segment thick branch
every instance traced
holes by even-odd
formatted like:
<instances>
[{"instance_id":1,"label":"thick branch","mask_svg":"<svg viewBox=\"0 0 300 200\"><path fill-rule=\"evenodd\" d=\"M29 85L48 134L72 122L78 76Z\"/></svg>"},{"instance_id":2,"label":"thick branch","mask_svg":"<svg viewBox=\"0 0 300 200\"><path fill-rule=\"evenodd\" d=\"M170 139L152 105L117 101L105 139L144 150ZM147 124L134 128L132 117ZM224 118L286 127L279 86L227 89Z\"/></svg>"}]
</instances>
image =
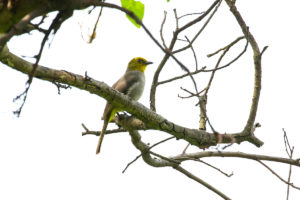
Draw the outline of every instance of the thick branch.
<instances>
[{"instance_id":1,"label":"thick branch","mask_svg":"<svg viewBox=\"0 0 300 200\"><path fill-rule=\"evenodd\" d=\"M89 77L86 77L69 72L60 70L56 70L45 67L39 65L36 70L34 77L52 82L57 82L70 85L97 95L102 97L112 104L132 114L144 122L149 129L161 130L170 134L179 139L183 139L196 146L203 148L221 143L240 143L244 141L247 141L259 147L264 143L251 135L244 136L240 133L232 134L211 134L207 132L195 129L186 128L171 122L137 102L131 100L126 96L118 92L102 82L97 81ZM21 58L9 52L8 48L6 46L0 54L0 61L13 68L26 74L29 74L33 68L33 64L28 62Z\"/></svg>"},{"instance_id":2,"label":"thick branch","mask_svg":"<svg viewBox=\"0 0 300 200\"><path fill-rule=\"evenodd\" d=\"M0 48L2 48L13 36L21 34L27 31L25 30L29 22L36 17L41 15L47 10L45 5L45 7L44 7L34 10L26 15L16 24L11 28L9 32L2 35L1 34L0 41Z\"/></svg>"}]
</instances>

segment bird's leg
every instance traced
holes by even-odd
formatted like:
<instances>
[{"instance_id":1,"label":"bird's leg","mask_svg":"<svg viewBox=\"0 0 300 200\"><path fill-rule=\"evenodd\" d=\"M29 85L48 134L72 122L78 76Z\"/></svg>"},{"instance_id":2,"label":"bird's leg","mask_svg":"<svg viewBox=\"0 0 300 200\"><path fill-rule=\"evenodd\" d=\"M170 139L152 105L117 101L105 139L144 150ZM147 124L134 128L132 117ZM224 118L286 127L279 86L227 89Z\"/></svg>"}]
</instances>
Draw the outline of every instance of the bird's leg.
<instances>
[{"instance_id":1,"label":"bird's leg","mask_svg":"<svg viewBox=\"0 0 300 200\"><path fill-rule=\"evenodd\" d=\"M129 116L128 115L124 110L122 113L122 114L119 112L116 113L117 117L121 120L125 117ZM120 130L122 128L117 122L116 124Z\"/></svg>"},{"instance_id":2,"label":"bird's leg","mask_svg":"<svg viewBox=\"0 0 300 200\"><path fill-rule=\"evenodd\" d=\"M123 111L123 113L122 111L120 115L120 112L115 113L118 115L119 119L120 118L129 116L127 112L125 111Z\"/></svg>"}]
</instances>

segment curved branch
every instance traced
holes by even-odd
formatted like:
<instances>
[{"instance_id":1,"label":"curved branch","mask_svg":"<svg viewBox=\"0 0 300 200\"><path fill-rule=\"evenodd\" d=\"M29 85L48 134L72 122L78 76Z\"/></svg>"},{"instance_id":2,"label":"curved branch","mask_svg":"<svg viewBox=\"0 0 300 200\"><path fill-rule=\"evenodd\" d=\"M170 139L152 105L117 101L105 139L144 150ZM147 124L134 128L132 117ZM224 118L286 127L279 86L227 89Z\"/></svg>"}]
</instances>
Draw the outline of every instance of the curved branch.
<instances>
[{"instance_id":1,"label":"curved branch","mask_svg":"<svg viewBox=\"0 0 300 200\"><path fill-rule=\"evenodd\" d=\"M261 54L257 43L255 39L249 30L248 26L247 26L235 5L235 2L230 0L225 0L230 9L230 10L236 19L241 28L241 29L245 36L248 40L252 48L253 52L254 63L255 73L254 89L253 93L252 102L248 119L243 131L245 135L251 133L251 130L255 121L258 105L260 95L261 85Z\"/></svg>"},{"instance_id":2,"label":"curved branch","mask_svg":"<svg viewBox=\"0 0 300 200\"><path fill-rule=\"evenodd\" d=\"M138 121L135 120L137 119L130 117L132 118L125 118L127 117L120 119L119 118L118 123L128 130L131 137L132 142L137 149L141 152L141 155L144 161L151 166L156 167L172 167L183 174L201 184L210 190L214 192L220 196L224 199L231 199L228 197L220 191L215 188L211 185L206 182L180 166L180 162L177 162L176 160L168 158L165 157L150 151L149 150L150 147L141 140L141 137L137 130L134 130L135 125L141 123ZM155 155L156 156L160 158L152 158L151 154ZM139 155L138 157L135 159L138 159Z\"/></svg>"},{"instance_id":3,"label":"curved branch","mask_svg":"<svg viewBox=\"0 0 300 200\"><path fill-rule=\"evenodd\" d=\"M129 133L131 137L132 142L137 149L140 150L141 154L142 157L145 162L151 166L156 167L162 167L171 166L173 167L179 164L176 164L167 160L163 159L158 159L152 158L150 151L150 147L141 140L141 136L138 131L134 129L139 123L140 125L140 121L135 118L129 117L131 118L125 117L127 116L122 116L117 119L117 123L119 124L127 130L128 130Z\"/></svg>"}]
</instances>

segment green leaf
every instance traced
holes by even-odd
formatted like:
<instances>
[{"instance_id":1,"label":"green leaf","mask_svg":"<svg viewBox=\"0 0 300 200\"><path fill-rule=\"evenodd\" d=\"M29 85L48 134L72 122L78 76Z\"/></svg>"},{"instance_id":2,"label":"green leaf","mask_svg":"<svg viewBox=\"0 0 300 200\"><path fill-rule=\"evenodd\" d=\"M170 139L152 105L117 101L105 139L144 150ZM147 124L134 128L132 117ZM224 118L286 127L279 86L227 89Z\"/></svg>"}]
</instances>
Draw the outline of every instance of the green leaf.
<instances>
[{"instance_id":1,"label":"green leaf","mask_svg":"<svg viewBox=\"0 0 300 200\"><path fill-rule=\"evenodd\" d=\"M121 0L121 3L122 7L127 9L131 11L142 21L144 14L144 4L139 1L131 0ZM127 15L126 15L129 20L137 27L140 28L140 26L134 19Z\"/></svg>"}]
</instances>

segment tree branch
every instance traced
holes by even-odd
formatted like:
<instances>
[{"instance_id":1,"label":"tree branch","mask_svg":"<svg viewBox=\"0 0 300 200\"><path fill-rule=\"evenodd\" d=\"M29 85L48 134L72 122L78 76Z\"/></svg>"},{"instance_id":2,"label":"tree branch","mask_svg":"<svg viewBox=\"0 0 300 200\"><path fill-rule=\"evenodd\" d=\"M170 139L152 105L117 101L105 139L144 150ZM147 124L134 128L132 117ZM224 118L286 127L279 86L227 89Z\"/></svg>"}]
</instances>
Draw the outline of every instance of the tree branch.
<instances>
[{"instance_id":1,"label":"tree branch","mask_svg":"<svg viewBox=\"0 0 300 200\"><path fill-rule=\"evenodd\" d=\"M57 82L70 85L79 89L85 90L104 98L110 103L134 115L145 123L147 128L150 129L160 130L168 133L174 136L178 139L183 139L194 145L198 146L199 148L203 148L221 143L230 143L234 142L239 143L247 141L259 147L264 143L251 135L245 136L240 133L232 134L222 134L216 135L200 130L186 128L171 122L137 102L131 100L125 95L121 94L104 83L95 80L91 78L71 73L66 71L56 70L45 67L39 65L36 70L34 77L51 82ZM33 64L28 62L21 58L9 52L8 48L6 46L0 54L0 60L8 66L29 75L33 68Z\"/></svg>"},{"instance_id":2,"label":"tree branch","mask_svg":"<svg viewBox=\"0 0 300 200\"><path fill-rule=\"evenodd\" d=\"M285 180L281 177L273 170L267 165L261 161L259 160L256 161L258 162L264 166L266 168L274 175L280 180L289 186L290 186L296 189L300 190L300 187L295 186L294 184L289 182L289 178L288 181ZM288 186L288 190L289 192L289 188Z\"/></svg>"},{"instance_id":3,"label":"tree branch","mask_svg":"<svg viewBox=\"0 0 300 200\"><path fill-rule=\"evenodd\" d=\"M160 155L149 151L149 146L143 142L142 143L141 137L138 131L134 130L131 125L136 123L136 119L132 118L123 118L118 120L118 123L128 130L132 140L132 142L137 149L140 150L141 154L142 157L145 162L151 166L156 167L168 167L166 166L172 167L183 174L201 184L214 192L220 196L225 199L230 199L225 195L221 192L209 184L198 177L194 175L180 166L180 162L177 161ZM156 158L152 158L151 154L153 154L158 157L161 159ZM133 162L140 157L138 156Z\"/></svg>"},{"instance_id":4,"label":"tree branch","mask_svg":"<svg viewBox=\"0 0 300 200\"><path fill-rule=\"evenodd\" d=\"M248 119L243 131L245 135L250 133L255 121L258 105L260 95L261 87L261 54L257 43L255 39L249 30L249 29L242 17L237 9L235 5L235 3L230 0L225 0L230 9L230 10L240 26L243 33L249 42L252 48L253 52L253 54L255 74L254 89L253 93L252 102Z\"/></svg>"},{"instance_id":5,"label":"tree branch","mask_svg":"<svg viewBox=\"0 0 300 200\"><path fill-rule=\"evenodd\" d=\"M0 51L4 46L13 36L21 34L25 32L27 32L26 28L30 21L36 17L42 15L45 11L46 13L47 7L45 6L34 10L26 15L6 33L0 36Z\"/></svg>"},{"instance_id":6,"label":"tree branch","mask_svg":"<svg viewBox=\"0 0 300 200\"><path fill-rule=\"evenodd\" d=\"M295 159L284 158L271 156L261 155L244 153L240 152L212 151L204 151L202 152L193 153L187 154L183 154L172 157L171 158L175 160L182 161L192 160L207 157L232 157L249 159L257 161L257 160L261 160L270 161L288 164L300 167L300 163L299 160Z\"/></svg>"},{"instance_id":7,"label":"tree branch","mask_svg":"<svg viewBox=\"0 0 300 200\"><path fill-rule=\"evenodd\" d=\"M223 199L230 200L230 198L228 197L220 191L215 188L211 185L201 179L193 174L186 170L180 166L176 166L178 167L173 168L190 178L204 186L210 190L211 190L223 198Z\"/></svg>"}]
</instances>

